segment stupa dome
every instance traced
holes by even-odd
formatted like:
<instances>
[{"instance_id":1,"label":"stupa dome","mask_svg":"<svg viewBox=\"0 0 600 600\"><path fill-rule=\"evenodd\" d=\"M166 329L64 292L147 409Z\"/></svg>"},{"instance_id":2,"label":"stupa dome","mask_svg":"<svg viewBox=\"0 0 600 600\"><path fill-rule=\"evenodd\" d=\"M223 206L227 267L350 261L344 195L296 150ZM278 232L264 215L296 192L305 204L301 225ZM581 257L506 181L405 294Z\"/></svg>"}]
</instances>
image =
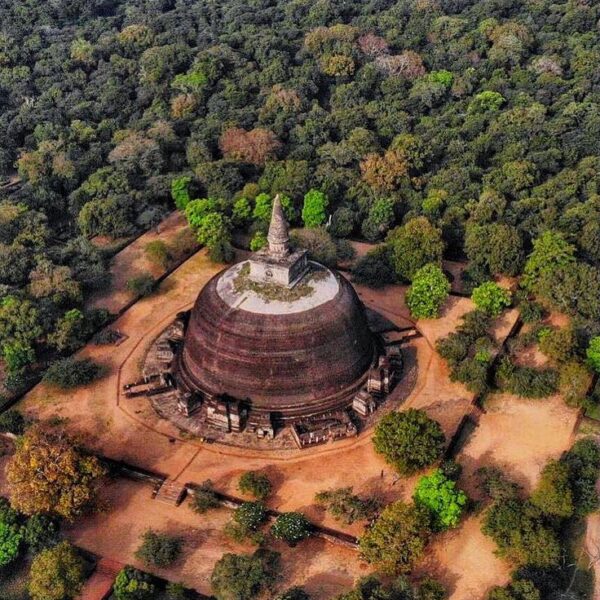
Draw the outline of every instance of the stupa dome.
<instances>
[{"instance_id":1,"label":"stupa dome","mask_svg":"<svg viewBox=\"0 0 600 600\"><path fill-rule=\"evenodd\" d=\"M260 286L249 278L250 266L248 260L230 268L214 277L200 293L190 316L180 360L180 376L189 388L215 395L247 400L253 413L269 413L278 421L287 421L345 407L364 383L375 354L374 340L367 324L363 307L354 290L343 276L315 263L309 263L309 273L293 288Z\"/></svg>"}]
</instances>

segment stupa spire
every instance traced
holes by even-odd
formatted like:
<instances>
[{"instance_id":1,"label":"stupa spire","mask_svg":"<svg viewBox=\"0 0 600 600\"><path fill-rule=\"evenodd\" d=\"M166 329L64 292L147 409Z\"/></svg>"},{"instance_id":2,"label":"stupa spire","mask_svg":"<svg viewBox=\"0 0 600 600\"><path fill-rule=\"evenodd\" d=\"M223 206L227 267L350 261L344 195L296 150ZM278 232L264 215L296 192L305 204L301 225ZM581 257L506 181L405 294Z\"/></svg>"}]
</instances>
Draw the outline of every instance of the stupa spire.
<instances>
[{"instance_id":1,"label":"stupa spire","mask_svg":"<svg viewBox=\"0 0 600 600\"><path fill-rule=\"evenodd\" d=\"M289 246L289 227L283 211L279 194L274 197L271 220L267 238L269 246L269 254L276 257L284 257L288 255L290 251Z\"/></svg>"}]
</instances>

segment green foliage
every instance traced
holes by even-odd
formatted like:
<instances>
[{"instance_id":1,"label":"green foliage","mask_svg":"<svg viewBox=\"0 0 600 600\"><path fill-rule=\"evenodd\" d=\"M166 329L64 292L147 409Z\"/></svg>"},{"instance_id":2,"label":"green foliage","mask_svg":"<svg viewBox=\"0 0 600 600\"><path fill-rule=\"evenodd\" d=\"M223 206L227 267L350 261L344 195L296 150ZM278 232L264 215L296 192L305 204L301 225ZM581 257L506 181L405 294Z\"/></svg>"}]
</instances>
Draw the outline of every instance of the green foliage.
<instances>
[{"instance_id":1,"label":"green foliage","mask_svg":"<svg viewBox=\"0 0 600 600\"><path fill-rule=\"evenodd\" d=\"M326 221L326 209L329 205L329 201L326 195L322 192L316 189L312 189L305 194L302 212L302 220L306 228L313 228L321 226Z\"/></svg>"},{"instance_id":2,"label":"green foliage","mask_svg":"<svg viewBox=\"0 0 600 600\"><path fill-rule=\"evenodd\" d=\"M406 294L406 303L413 317L418 319L431 318L437 318L442 305L449 295L450 289L450 284L442 270L436 264L427 264L414 273L411 285Z\"/></svg>"},{"instance_id":3,"label":"green foliage","mask_svg":"<svg viewBox=\"0 0 600 600\"><path fill-rule=\"evenodd\" d=\"M479 488L487 498L497 502L502 502L508 500L516 499L519 497L520 487L515 483L506 478L500 469L493 467L482 467L477 470L476 474L479 481Z\"/></svg>"},{"instance_id":4,"label":"green foliage","mask_svg":"<svg viewBox=\"0 0 600 600\"><path fill-rule=\"evenodd\" d=\"M392 199L383 198L378 200L370 207L367 219L362 223L361 230L364 237L370 241L376 241L382 239L393 224L395 220L395 213L394 209L395 203Z\"/></svg>"},{"instance_id":5,"label":"green foliage","mask_svg":"<svg viewBox=\"0 0 600 600\"><path fill-rule=\"evenodd\" d=\"M586 356L588 363L595 372L600 373L600 335L591 339L588 346L586 350Z\"/></svg>"},{"instance_id":6,"label":"green foliage","mask_svg":"<svg viewBox=\"0 0 600 600\"><path fill-rule=\"evenodd\" d=\"M268 245L268 241L267 236L263 231L257 230L251 240L250 245L250 251L254 252L258 251Z\"/></svg>"},{"instance_id":7,"label":"green foliage","mask_svg":"<svg viewBox=\"0 0 600 600\"><path fill-rule=\"evenodd\" d=\"M376 427L373 439L373 443L376 451L384 456L385 460L390 464L401 474L410 475L430 465L440 458L445 444L445 438L439 423L428 417L424 411L410 408L401 412L393 412L382 417Z\"/></svg>"},{"instance_id":8,"label":"green foliage","mask_svg":"<svg viewBox=\"0 0 600 600\"><path fill-rule=\"evenodd\" d=\"M232 212L232 221L235 226L240 227L245 226L251 219L253 210L249 200L245 197L241 197L236 200L233 205Z\"/></svg>"},{"instance_id":9,"label":"green foliage","mask_svg":"<svg viewBox=\"0 0 600 600\"><path fill-rule=\"evenodd\" d=\"M4 567L12 562L18 557L23 537L22 531L20 525L0 521L0 567Z\"/></svg>"},{"instance_id":10,"label":"green foliage","mask_svg":"<svg viewBox=\"0 0 600 600\"><path fill-rule=\"evenodd\" d=\"M238 483L238 489L244 494L250 495L259 500L264 500L269 496L272 490L272 485L267 475L257 471L246 471L240 477Z\"/></svg>"},{"instance_id":11,"label":"green foliage","mask_svg":"<svg viewBox=\"0 0 600 600\"><path fill-rule=\"evenodd\" d=\"M360 579L352 591L337 596L335 600L443 600L447 597L444 589L439 583L432 579L428 578L423 579L418 586L412 585L405 576L396 577L391 583L385 584L383 583L373 575Z\"/></svg>"},{"instance_id":12,"label":"green foliage","mask_svg":"<svg viewBox=\"0 0 600 600\"><path fill-rule=\"evenodd\" d=\"M554 329L550 328L542 328L538 334L539 348L547 357L557 362L566 362L573 356L576 342L573 330L569 328Z\"/></svg>"},{"instance_id":13,"label":"green foliage","mask_svg":"<svg viewBox=\"0 0 600 600\"><path fill-rule=\"evenodd\" d=\"M142 298L146 297L152 294L155 289L156 283L155 279L149 274L142 274L131 278L127 282L127 289L137 297Z\"/></svg>"},{"instance_id":14,"label":"green foliage","mask_svg":"<svg viewBox=\"0 0 600 600\"><path fill-rule=\"evenodd\" d=\"M279 560L279 553L259 550L252 555L243 554L239 555L233 554L224 554L214 567L211 577L211 585L217 600L252 600L265 590L272 586L277 572Z\"/></svg>"},{"instance_id":15,"label":"green foliage","mask_svg":"<svg viewBox=\"0 0 600 600\"><path fill-rule=\"evenodd\" d=\"M280 594L276 598L276 600L310 600L310 596L300 587L293 587Z\"/></svg>"},{"instance_id":16,"label":"green foliage","mask_svg":"<svg viewBox=\"0 0 600 600\"><path fill-rule=\"evenodd\" d=\"M430 263L440 267L444 245L440 230L436 228L424 217L419 217L408 221L405 225L392 229L385 240L390 250L391 262L398 276L402 279L412 281L418 271Z\"/></svg>"},{"instance_id":17,"label":"green foliage","mask_svg":"<svg viewBox=\"0 0 600 600\"><path fill-rule=\"evenodd\" d=\"M521 579L516 579L506 586L504 587L494 587L489 593L486 600L543 600L539 590L532 581Z\"/></svg>"},{"instance_id":18,"label":"green foliage","mask_svg":"<svg viewBox=\"0 0 600 600\"><path fill-rule=\"evenodd\" d=\"M84 564L76 549L69 543L65 541L53 547L43 550L33 558L30 570L29 593L33 600L70 600L78 596L85 579Z\"/></svg>"},{"instance_id":19,"label":"green foliage","mask_svg":"<svg viewBox=\"0 0 600 600\"><path fill-rule=\"evenodd\" d=\"M11 343L4 344L2 348L2 354L8 373L12 375L22 374L26 371L27 367L35 361L35 352L30 345L19 341L15 341Z\"/></svg>"},{"instance_id":20,"label":"green foliage","mask_svg":"<svg viewBox=\"0 0 600 600\"><path fill-rule=\"evenodd\" d=\"M182 176L172 180L171 185L171 196L175 203L176 207L184 212L191 199L189 193L189 186L192 180L192 178L188 176Z\"/></svg>"},{"instance_id":21,"label":"green foliage","mask_svg":"<svg viewBox=\"0 0 600 600\"><path fill-rule=\"evenodd\" d=\"M212 482L209 480L205 480L199 487L194 489L192 501L191 505L193 510L199 514L203 514L209 510L217 508L220 506L219 498L214 491Z\"/></svg>"},{"instance_id":22,"label":"green foliage","mask_svg":"<svg viewBox=\"0 0 600 600\"><path fill-rule=\"evenodd\" d=\"M598 495L596 491L596 482L600 472L600 448L593 438L584 438L577 441L567 453L560 459L569 467L569 476L575 511L578 516L584 516L598 509L599 503Z\"/></svg>"},{"instance_id":23,"label":"green foliage","mask_svg":"<svg viewBox=\"0 0 600 600\"><path fill-rule=\"evenodd\" d=\"M484 517L482 528L483 533L491 537L498 546L498 553L517 565L523 565L527 564L539 567L557 566L561 556L561 550L558 538L554 530L546 524L540 510L528 502L512 499L495 503L489 508Z\"/></svg>"},{"instance_id":24,"label":"green foliage","mask_svg":"<svg viewBox=\"0 0 600 600\"><path fill-rule=\"evenodd\" d=\"M117 575L112 589L117 600L149 600L154 597L156 588L150 575L130 566L125 566Z\"/></svg>"},{"instance_id":25,"label":"green foliage","mask_svg":"<svg viewBox=\"0 0 600 600\"><path fill-rule=\"evenodd\" d=\"M432 512L433 526L437 529L444 529L457 526L468 501L466 494L461 490L457 489L455 481L446 477L439 468L430 475L421 477L418 482L413 497L415 504L425 507Z\"/></svg>"},{"instance_id":26,"label":"green foliage","mask_svg":"<svg viewBox=\"0 0 600 600\"><path fill-rule=\"evenodd\" d=\"M399 501L387 506L375 522L364 534L359 541L359 546L362 557L385 573L393 574L409 572L417 561L422 557L430 532L430 517L429 512L426 508L414 506Z\"/></svg>"},{"instance_id":27,"label":"green foliage","mask_svg":"<svg viewBox=\"0 0 600 600\"><path fill-rule=\"evenodd\" d=\"M63 389L70 389L86 385L97 379L102 373L102 368L90 359L77 359L70 357L59 360L51 364L44 375L43 380L48 383Z\"/></svg>"},{"instance_id":28,"label":"green foliage","mask_svg":"<svg viewBox=\"0 0 600 600\"><path fill-rule=\"evenodd\" d=\"M588 368L583 364L573 361L562 364L560 367L558 384L561 392L567 405L571 406L580 407L585 405L590 401L587 397L587 392L590 386L591 378L591 374Z\"/></svg>"},{"instance_id":29,"label":"green foliage","mask_svg":"<svg viewBox=\"0 0 600 600\"><path fill-rule=\"evenodd\" d=\"M23 531L23 538L30 552L36 554L43 550L53 547L59 543L60 539L60 529L57 519L44 514L34 514L28 519Z\"/></svg>"},{"instance_id":30,"label":"green foliage","mask_svg":"<svg viewBox=\"0 0 600 600\"><path fill-rule=\"evenodd\" d=\"M57 320L54 331L48 337L49 343L61 352L70 351L74 351L84 345L87 338L91 332L90 324L83 313L78 309L71 309Z\"/></svg>"},{"instance_id":31,"label":"green foliage","mask_svg":"<svg viewBox=\"0 0 600 600\"><path fill-rule=\"evenodd\" d=\"M286 513L281 513L276 519L271 528L271 534L276 539L282 540L290 545L294 545L300 541L309 537L312 531L312 526L305 516L296 512L288 512Z\"/></svg>"},{"instance_id":32,"label":"green foliage","mask_svg":"<svg viewBox=\"0 0 600 600\"><path fill-rule=\"evenodd\" d=\"M315 500L316 504L325 508L337 520L350 524L358 520L363 520L368 519L375 515L379 508L379 504L376 500L371 498L363 499L352 493L352 487L348 487L318 492L315 496Z\"/></svg>"},{"instance_id":33,"label":"green foliage","mask_svg":"<svg viewBox=\"0 0 600 600\"><path fill-rule=\"evenodd\" d=\"M508 357L504 357L501 361L496 373L496 383L500 389L525 398L543 398L551 395L557 391L558 385L558 374L554 369L548 368L541 368L525 367L514 364Z\"/></svg>"},{"instance_id":34,"label":"green foliage","mask_svg":"<svg viewBox=\"0 0 600 600\"><path fill-rule=\"evenodd\" d=\"M0 432L7 432L16 435L20 435L24 432L27 425L27 422L24 416L18 411L14 409L10 409L0 414Z\"/></svg>"},{"instance_id":35,"label":"green foliage","mask_svg":"<svg viewBox=\"0 0 600 600\"><path fill-rule=\"evenodd\" d=\"M488 90L486 90L475 95L469 106L469 112L474 113L484 113L490 111L496 111L505 103L505 99L499 92Z\"/></svg>"},{"instance_id":36,"label":"green foliage","mask_svg":"<svg viewBox=\"0 0 600 600\"><path fill-rule=\"evenodd\" d=\"M235 509L232 522L227 526L226 531L234 540L241 542L249 538L256 543L262 543L263 539L262 534L258 533L259 528L264 524L267 519L267 511L263 504L259 502L245 502Z\"/></svg>"},{"instance_id":37,"label":"green foliage","mask_svg":"<svg viewBox=\"0 0 600 600\"><path fill-rule=\"evenodd\" d=\"M354 212L350 207L342 206L335 211L332 215L329 231L334 237L343 238L350 236L354 231L356 224L356 216Z\"/></svg>"},{"instance_id":38,"label":"green foliage","mask_svg":"<svg viewBox=\"0 0 600 600\"><path fill-rule=\"evenodd\" d=\"M473 290L471 298L477 308L495 317L501 314L504 309L510 306L511 302L511 296L510 291L503 288L494 282L489 281L482 284Z\"/></svg>"},{"instance_id":39,"label":"green foliage","mask_svg":"<svg viewBox=\"0 0 600 600\"><path fill-rule=\"evenodd\" d=\"M574 505L570 487L569 474L569 468L564 462L554 461L550 461L544 468L539 481L531 496L531 501L533 505L538 507L542 512L548 515L564 518L568 518L572 516L574 512Z\"/></svg>"},{"instance_id":40,"label":"green foliage","mask_svg":"<svg viewBox=\"0 0 600 600\"><path fill-rule=\"evenodd\" d=\"M144 250L146 255L151 262L164 270L168 267L172 257L166 244L161 240L154 240L146 245Z\"/></svg>"},{"instance_id":41,"label":"green foliage","mask_svg":"<svg viewBox=\"0 0 600 600\"><path fill-rule=\"evenodd\" d=\"M379 288L396 281L396 276L390 262L388 250L385 246L381 245L370 251L358 260L351 270L353 279L356 283L366 285L373 288Z\"/></svg>"},{"instance_id":42,"label":"green foliage","mask_svg":"<svg viewBox=\"0 0 600 600\"><path fill-rule=\"evenodd\" d=\"M139 548L136 550L135 557L143 562L146 566L153 566L163 568L170 566L179 558L182 552L182 539L174 537L148 529L141 536L142 542Z\"/></svg>"}]
</instances>

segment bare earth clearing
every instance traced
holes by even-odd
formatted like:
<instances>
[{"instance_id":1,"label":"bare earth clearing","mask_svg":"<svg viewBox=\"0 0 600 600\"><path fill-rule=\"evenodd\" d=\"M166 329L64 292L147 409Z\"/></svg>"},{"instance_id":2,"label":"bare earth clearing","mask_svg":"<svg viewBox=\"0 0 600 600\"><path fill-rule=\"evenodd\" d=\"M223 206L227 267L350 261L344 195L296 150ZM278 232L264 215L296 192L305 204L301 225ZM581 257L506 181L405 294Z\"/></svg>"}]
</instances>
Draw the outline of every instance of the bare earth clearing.
<instances>
[{"instance_id":1,"label":"bare earth clearing","mask_svg":"<svg viewBox=\"0 0 600 600\"><path fill-rule=\"evenodd\" d=\"M223 267L210 263L204 251L195 254L164 280L156 294L134 304L112 325L128 337L120 346L87 346L80 355L93 357L106 368L106 375L92 386L65 393L41 384L29 393L18 408L39 419L61 417L70 429L82 433L91 448L114 459L120 459L187 483L212 479L217 489L235 494L238 475L249 469L264 469L276 487L268 505L279 510L300 510L313 520L360 536L363 525L341 526L314 505L314 493L325 489L352 485L357 493L374 494L386 501L410 497L416 478L401 481L372 449L369 429L356 438L305 450L249 450L225 444L205 444L180 432L169 423L157 417L146 398L126 399L120 394L122 384L138 378L141 361L149 344L179 311L190 308L200 288ZM149 527L186 537L186 551L181 563L160 573L170 579L179 580L205 593L210 591L208 578L215 561L226 551L244 550L223 537L221 530L230 514L224 509L198 517L185 504L176 509L151 500L149 487L136 483L118 480L105 489L110 508L105 513L82 520L67 533L76 544L108 558L133 564L140 533ZM472 473L483 464L500 464L520 482L531 487L546 459L557 455L569 445L576 419L575 412L563 407L559 398L527 402L504 396L494 400L458 459L465 464L464 485L473 495ZM448 438L453 435L465 415L473 411L473 396L461 384L449 382L447 367L433 349L436 340L455 329L461 316L474 307L469 299L453 297L448 300L441 319L417 323L423 337L411 341L405 352L419 367L415 388L402 406L422 408L441 423ZM508 580L508 567L493 554L493 545L480 533L478 516L466 518L461 527L436 539L421 571L431 571L449 588L452 600L482 598L489 587ZM302 584L316 600L324 600L349 588L354 580L370 571L354 551L319 540L310 540L294 549L282 548L285 585ZM356 287L363 302L403 328L412 324L403 300L405 289L399 285L377 290ZM508 335L517 317L516 311L508 311L497 323L493 333L499 343ZM118 269L123 273L132 272L124 256ZM121 288L116 289L115 302L122 303Z\"/></svg>"}]
</instances>

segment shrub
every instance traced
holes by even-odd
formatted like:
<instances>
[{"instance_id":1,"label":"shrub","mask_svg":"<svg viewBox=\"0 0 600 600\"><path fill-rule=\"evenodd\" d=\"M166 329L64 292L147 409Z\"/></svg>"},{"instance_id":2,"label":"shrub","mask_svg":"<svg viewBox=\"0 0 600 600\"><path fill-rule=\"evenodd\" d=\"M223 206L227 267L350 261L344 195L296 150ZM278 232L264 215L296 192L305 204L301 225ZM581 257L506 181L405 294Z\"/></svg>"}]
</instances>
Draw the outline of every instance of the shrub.
<instances>
[{"instance_id":1,"label":"shrub","mask_svg":"<svg viewBox=\"0 0 600 600\"><path fill-rule=\"evenodd\" d=\"M487 596L487 600L541 600L542 598L540 591L533 582L525 579L516 579L505 587L496 586L492 589Z\"/></svg>"},{"instance_id":2,"label":"shrub","mask_svg":"<svg viewBox=\"0 0 600 600\"><path fill-rule=\"evenodd\" d=\"M149 296L154 290L156 282L152 276L148 274L143 274L132 278L127 281L127 289L137 297L142 298Z\"/></svg>"},{"instance_id":3,"label":"shrub","mask_svg":"<svg viewBox=\"0 0 600 600\"><path fill-rule=\"evenodd\" d=\"M252 252L256 252L264 247L268 245L268 241L267 236L264 232L259 230L260 231L256 231L250 242L250 249Z\"/></svg>"},{"instance_id":4,"label":"shrub","mask_svg":"<svg viewBox=\"0 0 600 600\"><path fill-rule=\"evenodd\" d=\"M95 363L90 359L77 359L69 357L52 363L44 375L43 380L48 383L63 389L70 389L89 384L100 376L102 371L101 367Z\"/></svg>"},{"instance_id":5,"label":"shrub","mask_svg":"<svg viewBox=\"0 0 600 600\"><path fill-rule=\"evenodd\" d=\"M412 283L406 294L406 303L413 317L418 318L437 318L442 304L446 299L450 291L450 284L443 272L439 267L433 264L429 264L416 271L412 279Z\"/></svg>"},{"instance_id":6,"label":"shrub","mask_svg":"<svg viewBox=\"0 0 600 600\"><path fill-rule=\"evenodd\" d=\"M358 496L352 493L352 487L334 489L320 492L315 495L315 502L319 505L325 507L335 519L350 524L358 520L370 519L379 510L379 503L375 500L370 498L366 499L362 499Z\"/></svg>"},{"instance_id":7,"label":"shrub","mask_svg":"<svg viewBox=\"0 0 600 600\"><path fill-rule=\"evenodd\" d=\"M155 240L148 243L145 247L145 253L149 260L153 263L164 269L168 268L171 258L168 248L164 242L160 240Z\"/></svg>"},{"instance_id":8,"label":"shrub","mask_svg":"<svg viewBox=\"0 0 600 600\"><path fill-rule=\"evenodd\" d=\"M182 583L174 582L168 582L165 589L168 600L185 600L188 596L187 590Z\"/></svg>"},{"instance_id":9,"label":"shrub","mask_svg":"<svg viewBox=\"0 0 600 600\"><path fill-rule=\"evenodd\" d=\"M325 222L326 216L326 212L325 211L329 203L326 195L319 190L311 189L304 197L304 202L302 212L302 220L306 228L313 228L321 226Z\"/></svg>"},{"instance_id":10,"label":"shrub","mask_svg":"<svg viewBox=\"0 0 600 600\"><path fill-rule=\"evenodd\" d=\"M531 501L533 505L538 507L543 513L553 516L564 518L572 516L574 509L572 494L570 487L569 475L570 475L567 463L556 461L549 461L542 471L541 477L536 487L531 496Z\"/></svg>"},{"instance_id":11,"label":"shrub","mask_svg":"<svg viewBox=\"0 0 600 600\"><path fill-rule=\"evenodd\" d=\"M336 243L327 231L322 228L308 228L304 229L292 231L291 238L292 245L297 248L307 249L310 259L334 268L338 261L338 249Z\"/></svg>"},{"instance_id":12,"label":"shrub","mask_svg":"<svg viewBox=\"0 0 600 600\"><path fill-rule=\"evenodd\" d=\"M429 511L425 508L407 504L398 501L387 506L375 522L359 540L359 546L362 557L368 562L374 565L383 572L388 574L403 573L410 571L417 560L421 558L431 530Z\"/></svg>"},{"instance_id":13,"label":"shrub","mask_svg":"<svg viewBox=\"0 0 600 600\"><path fill-rule=\"evenodd\" d=\"M451 381L458 381L464 384L470 392L481 394L488 388L488 369L490 358L489 353L484 356L476 355L473 359L469 358L462 361L458 364L453 366L450 376Z\"/></svg>"},{"instance_id":14,"label":"shrub","mask_svg":"<svg viewBox=\"0 0 600 600\"><path fill-rule=\"evenodd\" d=\"M475 288L472 293L471 298L478 309L492 316L497 316L506 308L510 306L511 302L511 295L509 291L501 287L494 282L488 281Z\"/></svg>"},{"instance_id":15,"label":"shrub","mask_svg":"<svg viewBox=\"0 0 600 600\"><path fill-rule=\"evenodd\" d=\"M263 551L259 550L252 555L244 554L238 555L230 553L224 554L214 567L211 577L211 585L217 600L254 600L267 588L271 587L274 582L279 560L279 554L271 551Z\"/></svg>"},{"instance_id":16,"label":"shrub","mask_svg":"<svg viewBox=\"0 0 600 600\"><path fill-rule=\"evenodd\" d=\"M59 524L55 518L44 514L34 514L28 520L24 528L24 540L31 553L35 554L41 551L52 547L58 544L60 540Z\"/></svg>"},{"instance_id":17,"label":"shrub","mask_svg":"<svg viewBox=\"0 0 600 600\"><path fill-rule=\"evenodd\" d=\"M310 596L300 587L293 587L280 594L276 598L276 600L310 600Z\"/></svg>"},{"instance_id":18,"label":"shrub","mask_svg":"<svg viewBox=\"0 0 600 600\"><path fill-rule=\"evenodd\" d=\"M0 568L4 567L12 562L18 557L20 550L23 537L21 527L15 523L8 523L0 521Z\"/></svg>"},{"instance_id":19,"label":"shrub","mask_svg":"<svg viewBox=\"0 0 600 600\"><path fill-rule=\"evenodd\" d=\"M416 504L427 508L432 513L432 523L433 527L440 530L457 526L468 501L466 494L461 490L457 489L455 481L446 477L440 469L436 469L432 474L421 478L417 484L413 497Z\"/></svg>"},{"instance_id":20,"label":"shrub","mask_svg":"<svg viewBox=\"0 0 600 600\"><path fill-rule=\"evenodd\" d=\"M539 303L526 299L519 304L519 309L521 317L524 323L537 323L543 319L544 313L543 307Z\"/></svg>"},{"instance_id":21,"label":"shrub","mask_svg":"<svg viewBox=\"0 0 600 600\"><path fill-rule=\"evenodd\" d=\"M27 425L27 421L19 411L12 409L0 414L0 432L9 433L16 435L20 435L24 432Z\"/></svg>"},{"instance_id":22,"label":"shrub","mask_svg":"<svg viewBox=\"0 0 600 600\"><path fill-rule=\"evenodd\" d=\"M541 511L530 503L513 499L494 503L486 513L484 517L482 528L483 533L491 537L497 545L499 555L507 558L518 566L527 564L539 567L547 567L557 565L561 556L561 550L559 541L553 529L546 525L542 517Z\"/></svg>"},{"instance_id":23,"label":"shrub","mask_svg":"<svg viewBox=\"0 0 600 600\"><path fill-rule=\"evenodd\" d=\"M263 500L271 494L272 487L271 483L267 475L263 473L255 471L249 471L241 474L238 484L238 489L244 494L250 495L259 500Z\"/></svg>"},{"instance_id":24,"label":"shrub","mask_svg":"<svg viewBox=\"0 0 600 600\"><path fill-rule=\"evenodd\" d=\"M586 351L586 357L589 365L596 373L600 373L600 335L591 339L588 347Z\"/></svg>"},{"instance_id":25,"label":"shrub","mask_svg":"<svg viewBox=\"0 0 600 600\"><path fill-rule=\"evenodd\" d=\"M303 540L311 535L312 527L310 523L305 516L300 513L295 512L281 513L275 521L271 529L271 533L275 539L283 540L290 545L294 545L298 542Z\"/></svg>"},{"instance_id":26,"label":"shrub","mask_svg":"<svg viewBox=\"0 0 600 600\"><path fill-rule=\"evenodd\" d=\"M212 482L209 480L205 480L199 487L194 490L192 501L192 509L197 513L202 514L212 509L218 508L220 505L219 499L217 495L214 491Z\"/></svg>"},{"instance_id":27,"label":"shrub","mask_svg":"<svg viewBox=\"0 0 600 600\"><path fill-rule=\"evenodd\" d=\"M84 563L74 547L65 541L53 547L42 551L33 558L30 570L29 592L32 600L69 600L78 596L85 580Z\"/></svg>"},{"instance_id":28,"label":"shrub","mask_svg":"<svg viewBox=\"0 0 600 600\"><path fill-rule=\"evenodd\" d=\"M148 529L142 536L142 543L134 555L148 566L154 566L163 568L169 566L178 559L182 551L182 540L171 536Z\"/></svg>"},{"instance_id":29,"label":"shrub","mask_svg":"<svg viewBox=\"0 0 600 600\"><path fill-rule=\"evenodd\" d=\"M520 490L519 485L511 481L503 474L501 470L495 467L481 467L476 472L479 488L489 499L496 501L503 501L518 498Z\"/></svg>"},{"instance_id":30,"label":"shrub","mask_svg":"<svg viewBox=\"0 0 600 600\"><path fill-rule=\"evenodd\" d=\"M557 391L558 381L558 373L553 369L539 369L515 365L506 357L502 359L496 374L496 382L499 388L522 397L531 398L540 398L549 396Z\"/></svg>"},{"instance_id":31,"label":"shrub","mask_svg":"<svg viewBox=\"0 0 600 600\"><path fill-rule=\"evenodd\" d=\"M351 270L353 281L359 284L367 285L368 287L377 288L396 282L396 275L390 263L387 248L384 246L378 246L359 259Z\"/></svg>"},{"instance_id":32,"label":"shrub","mask_svg":"<svg viewBox=\"0 0 600 600\"><path fill-rule=\"evenodd\" d=\"M245 502L238 507L234 512L233 519L225 528L225 533L237 541L241 542L249 538L253 542L259 544L263 542L264 536L258 530L261 525L267 520L267 512L263 504L259 502Z\"/></svg>"},{"instance_id":33,"label":"shrub","mask_svg":"<svg viewBox=\"0 0 600 600\"><path fill-rule=\"evenodd\" d=\"M113 590L116 600L149 600L154 597L156 589L154 584L150 575L130 566L125 566L117 575L113 588Z\"/></svg>"},{"instance_id":34,"label":"shrub","mask_svg":"<svg viewBox=\"0 0 600 600\"><path fill-rule=\"evenodd\" d=\"M566 362L572 357L575 346L575 338L573 330L569 328L556 329L548 328L544 328L539 331L538 335L539 347L542 353L551 359L557 362Z\"/></svg>"},{"instance_id":35,"label":"shrub","mask_svg":"<svg viewBox=\"0 0 600 600\"><path fill-rule=\"evenodd\" d=\"M600 473L600 448L593 438L585 438L577 441L567 453L560 459L569 467L569 476L575 511L578 516L586 515L597 510L599 503L598 495L596 491L596 482Z\"/></svg>"},{"instance_id":36,"label":"shrub","mask_svg":"<svg viewBox=\"0 0 600 600\"><path fill-rule=\"evenodd\" d=\"M332 215L329 231L332 235L338 238L345 238L352 234L356 225L356 216L353 210L347 207L340 207Z\"/></svg>"},{"instance_id":37,"label":"shrub","mask_svg":"<svg viewBox=\"0 0 600 600\"><path fill-rule=\"evenodd\" d=\"M566 403L570 406L574 406L578 407L584 405L586 401L586 396L591 380L591 375L586 366L576 362L568 362L560 366L559 375L559 387L564 397Z\"/></svg>"},{"instance_id":38,"label":"shrub","mask_svg":"<svg viewBox=\"0 0 600 600\"><path fill-rule=\"evenodd\" d=\"M430 465L441 457L444 448L445 438L439 423L429 418L424 411L410 408L406 411L389 413L382 418L377 425L373 438L375 450L382 455L389 464L393 465L400 474L410 475Z\"/></svg>"}]
</instances>

